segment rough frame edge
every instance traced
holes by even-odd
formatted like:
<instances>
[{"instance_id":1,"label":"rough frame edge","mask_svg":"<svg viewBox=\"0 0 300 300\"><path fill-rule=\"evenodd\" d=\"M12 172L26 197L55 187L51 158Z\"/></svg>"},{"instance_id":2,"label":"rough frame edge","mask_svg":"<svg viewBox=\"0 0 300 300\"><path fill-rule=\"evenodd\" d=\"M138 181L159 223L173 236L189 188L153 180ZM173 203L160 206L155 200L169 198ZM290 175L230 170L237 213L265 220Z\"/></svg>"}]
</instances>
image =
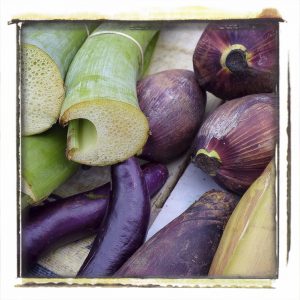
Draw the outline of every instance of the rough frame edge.
<instances>
[{"instance_id":1,"label":"rough frame edge","mask_svg":"<svg viewBox=\"0 0 300 300\"><path fill-rule=\"evenodd\" d=\"M159 287L212 288L274 288L277 278L250 279L246 278L241 279L233 278L219 278L217 279L207 278L188 279L190 278L178 279L134 279L130 278L122 279L101 278L91 279L61 278L24 278L18 277L14 287L28 287L53 286L57 287L70 286L94 286L117 287ZM250 16L242 15L239 17L229 15L225 16L221 13L215 15L215 18L203 18L201 15L196 18L189 18L189 14L185 12L186 16L174 18L163 18L163 11L157 19L153 17L145 18L129 17L121 14L115 18L111 18L102 15L76 14L68 16L56 17L44 15L32 14L27 14L13 18L8 24L16 24L20 30L19 23L31 21L51 21L55 22L60 21L85 21L104 20L127 21L173 21L177 22L184 21L195 21L199 22L212 21L246 21L255 20L262 21L271 20L275 22L285 22L279 13L277 9L271 8L265 8L254 16ZM20 73L17 73L18 79L17 93L18 109L20 102ZM17 47L18 51L17 56L17 68L19 65L19 55L20 51L19 38L19 29L17 34L17 39L18 43ZM290 165L290 155L288 155L288 162ZM21 160L18 160L18 169L20 165ZM19 108L18 113L19 118L21 113ZM20 271L18 262L18 276ZM290 144L290 131L288 141ZM290 183L288 183L288 189L290 189ZM20 129L18 124L18 135ZM290 231L287 238L290 238ZM16 246L20 247L19 242ZM181 14L175 11L173 13ZM290 87L288 81L288 88ZM287 117L290 119L290 115Z\"/></svg>"}]
</instances>

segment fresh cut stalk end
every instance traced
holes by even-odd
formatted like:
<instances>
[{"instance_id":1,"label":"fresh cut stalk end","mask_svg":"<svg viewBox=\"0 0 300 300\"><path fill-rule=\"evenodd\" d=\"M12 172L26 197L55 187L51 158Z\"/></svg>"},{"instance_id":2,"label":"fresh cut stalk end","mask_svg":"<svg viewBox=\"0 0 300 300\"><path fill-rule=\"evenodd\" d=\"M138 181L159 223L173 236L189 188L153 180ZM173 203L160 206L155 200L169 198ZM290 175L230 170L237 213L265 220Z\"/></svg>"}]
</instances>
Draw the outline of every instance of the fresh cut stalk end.
<instances>
[{"instance_id":1,"label":"fresh cut stalk end","mask_svg":"<svg viewBox=\"0 0 300 300\"><path fill-rule=\"evenodd\" d=\"M48 54L34 45L26 44L22 44L22 62L21 66L22 82L22 110L26 113L23 113L22 135L26 136L40 133L50 128L57 121L62 103L64 99L65 92L63 79L59 70L56 64Z\"/></svg>"},{"instance_id":2,"label":"fresh cut stalk end","mask_svg":"<svg viewBox=\"0 0 300 300\"><path fill-rule=\"evenodd\" d=\"M23 118L22 131L22 135L25 136L41 133L52 127L53 124L57 122L65 95L64 80L68 69L75 55L89 34L99 23L89 23L85 24L80 22L57 22L53 23L47 22L31 22L22 26L21 37L21 50L22 54L21 61L22 104L22 114Z\"/></svg>"},{"instance_id":3,"label":"fresh cut stalk end","mask_svg":"<svg viewBox=\"0 0 300 300\"><path fill-rule=\"evenodd\" d=\"M145 62L145 52L153 52L155 41L149 47L149 44L158 32L154 30L144 30L145 25L141 24L137 29L132 29L131 24L120 24L108 22L102 24L89 36L75 56L71 64L66 77L67 94L61 110L60 123L64 126L73 120L80 119L78 125L71 125L67 148L67 155L69 159L83 164L99 166L112 165L130 158L140 151L146 142L148 135L149 127L147 119L139 107L137 98L136 85L137 79L151 57L147 55Z\"/></svg>"},{"instance_id":4,"label":"fresh cut stalk end","mask_svg":"<svg viewBox=\"0 0 300 300\"><path fill-rule=\"evenodd\" d=\"M221 159L217 151L213 150L212 151L208 151L204 149L201 149L197 151L195 158L195 162L197 166L203 170L203 171L211 176L215 176L217 175L217 171L221 165Z\"/></svg>"},{"instance_id":5,"label":"fresh cut stalk end","mask_svg":"<svg viewBox=\"0 0 300 300\"><path fill-rule=\"evenodd\" d=\"M65 125L69 122L67 145L67 157L71 160L89 165L100 166L109 165L126 160L141 151L148 138L149 127L147 119L140 109L132 105L123 102L104 99L87 101L74 105L61 116L60 122ZM127 141L130 136L130 143Z\"/></svg>"},{"instance_id":6,"label":"fresh cut stalk end","mask_svg":"<svg viewBox=\"0 0 300 300\"><path fill-rule=\"evenodd\" d=\"M25 201L32 205L37 204L46 198L59 186L68 179L71 175L75 173L79 165L69 160L66 157L64 152L66 147L66 130L57 126L52 126L54 127L39 135L34 135L26 137L22 137L21 142L22 151L21 154L21 173L22 181L21 192L29 196L29 198Z\"/></svg>"}]
</instances>

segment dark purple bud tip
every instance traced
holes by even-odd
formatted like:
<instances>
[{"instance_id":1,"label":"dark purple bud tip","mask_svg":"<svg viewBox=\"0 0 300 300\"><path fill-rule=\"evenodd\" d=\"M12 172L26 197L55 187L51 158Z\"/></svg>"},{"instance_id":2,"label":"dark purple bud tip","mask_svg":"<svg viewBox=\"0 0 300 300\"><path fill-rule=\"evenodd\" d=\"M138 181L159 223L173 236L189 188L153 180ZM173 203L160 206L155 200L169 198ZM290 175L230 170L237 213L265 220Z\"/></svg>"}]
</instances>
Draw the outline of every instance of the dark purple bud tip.
<instances>
[{"instance_id":1,"label":"dark purple bud tip","mask_svg":"<svg viewBox=\"0 0 300 300\"><path fill-rule=\"evenodd\" d=\"M246 52L240 49L233 49L235 50L231 50L227 56L225 62L225 64L229 70L233 73L241 73L245 71L248 67L247 59L246 56Z\"/></svg>"},{"instance_id":2,"label":"dark purple bud tip","mask_svg":"<svg viewBox=\"0 0 300 300\"><path fill-rule=\"evenodd\" d=\"M195 158L195 164L205 172L211 176L216 176L218 170L221 165L221 160L219 154L214 150L213 150L209 152L208 151L204 149L199 149L201 150L198 150L196 155Z\"/></svg>"}]
</instances>

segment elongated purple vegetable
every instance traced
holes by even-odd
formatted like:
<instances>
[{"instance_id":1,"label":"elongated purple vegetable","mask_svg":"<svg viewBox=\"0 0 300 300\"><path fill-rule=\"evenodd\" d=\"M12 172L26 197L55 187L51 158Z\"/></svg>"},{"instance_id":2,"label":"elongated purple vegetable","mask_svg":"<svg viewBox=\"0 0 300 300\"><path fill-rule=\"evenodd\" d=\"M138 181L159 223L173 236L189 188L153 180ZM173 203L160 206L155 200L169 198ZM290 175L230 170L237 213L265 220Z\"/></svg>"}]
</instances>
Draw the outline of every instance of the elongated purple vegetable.
<instances>
[{"instance_id":1,"label":"elongated purple vegetable","mask_svg":"<svg viewBox=\"0 0 300 300\"><path fill-rule=\"evenodd\" d=\"M177 278L207 276L208 272L222 235L225 226L238 201L236 196L227 192L211 190L203 195L183 213L159 231L138 249L123 265L114 275L114 277L162 277Z\"/></svg>"},{"instance_id":2,"label":"elongated purple vegetable","mask_svg":"<svg viewBox=\"0 0 300 300\"><path fill-rule=\"evenodd\" d=\"M278 81L278 24L267 22L252 23L250 22L212 23L208 25L199 40L194 52L193 59L194 71L200 86L223 100L228 100L237 98L251 94L275 92Z\"/></svg>"},{"instance_id":3,"label":"elongated purple vegetable","mask_svg":"<svg viewBox=\"0 0 300 300\"><path fill-rule=\"evenodd\" d=\"M132 157L124 162L111 166L112 182L112 195L109 212L100 230L95 239L91 249L86 259L78 272L77 276L80 277L92 278L110 276L116 272L121 266L141 245L144 241L150 216L150 203L148 190L143 175L136 158Z\"/></svg>"},{"instance_id":4,"label":"elongated purple vegetable","mask_svg":"<svg viewBox=\"0 0 300 300\"><path fill-rule=\"evenodd\" d=\"M148 138L147 142L142 151L141 157L151 161L166 163L178 157L189 148L202 122L205 110L206 102L206 92L200 88L193 72L188 70L180 69L172 69L153 74L139 81L137 85L137 92L139 103L141 109L148 119L151 133Z\"/></svg>"},{"instance_id":5,"label":"elongated purple vegetable","mask_svg":"<svg viewBox=\"0 0 300 300\"><path fill-rule=\"evenodd\" d=\"M24 213L24 217L21 235L22 235L22 273L25 273L38 259L41 255L62 245L96 233L105 215L108 206L108 202L110 194L110 183L89 191L63 199L59 199L54 202L48 202L42 205L31 207ZM154 196L167 180L168 176L168 171L165 165L149 163L142 166L143 172L150 196Z\"/></svg>"}]
</instances>

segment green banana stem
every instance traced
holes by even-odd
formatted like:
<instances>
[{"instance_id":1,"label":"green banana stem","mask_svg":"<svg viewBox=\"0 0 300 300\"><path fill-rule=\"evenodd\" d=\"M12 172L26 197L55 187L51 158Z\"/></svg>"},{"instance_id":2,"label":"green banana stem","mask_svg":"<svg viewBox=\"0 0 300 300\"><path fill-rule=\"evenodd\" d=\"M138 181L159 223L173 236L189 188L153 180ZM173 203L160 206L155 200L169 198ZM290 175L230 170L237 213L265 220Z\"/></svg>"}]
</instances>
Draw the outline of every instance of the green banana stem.
<instances>
[{"instance_id":1,"label":"green banana stem","mask_svg":"<svg viewBox=\"0 0 300 300\"><path fill-rule=\"evenodd\" d=\"M22 55L21 62L22 110L23 121L22 128L22 135L31 135L43 132L51 127L57 121L65 94L64 85L64 78L71 62L76 53L88 35L96 26L95 24L73 23L61 22L57 23L37 22L25 24L22 28L21 35L21 51Z\"/></svg>"},{"instance_id":2,"label":"green banana stem","mask_svg":"<svg viewBox=\"0 0 300 300\"><path fill-rule=\"evenodd\" d=\"M22 188L22 192L28 196L26 201L30 204L36 204L40 202L50 195L54 190L71 176L78 169L78 164L68 160L65 155L66 141L66 129L60 128L59 126L55 126L42 134L26 137L22 137L21 142L22 151L21 156L22 165L21 168Z\"/></svg>"},{"instance_id":3,"label":"green banana stem","mask_svg":"<svg viewBox=\"0 0 300 300\"><path fill-rule=\"evenodd\" d=\"M135 155L144 145L148 137L149 127L147 119L139 107L136 92L136 82L143 71L144 67L148 65L151 55L145 53L147 48L152 53L154 49L154 45L157 39L157 31L146 28L144 24L137 25L106 22L99 26L87 39L76 55L67 74L66 80L67 94L61 110L60 122L65 125L69 122L71 131L68 136L67 154L70 159L84 164L101 166L114 164ZM72 122L81 118L80 123L74 126ZM84 132L88 137L84 139L79 132ZM88 127L92 133L88 134Z\"/></svg>"}]
</instances>

